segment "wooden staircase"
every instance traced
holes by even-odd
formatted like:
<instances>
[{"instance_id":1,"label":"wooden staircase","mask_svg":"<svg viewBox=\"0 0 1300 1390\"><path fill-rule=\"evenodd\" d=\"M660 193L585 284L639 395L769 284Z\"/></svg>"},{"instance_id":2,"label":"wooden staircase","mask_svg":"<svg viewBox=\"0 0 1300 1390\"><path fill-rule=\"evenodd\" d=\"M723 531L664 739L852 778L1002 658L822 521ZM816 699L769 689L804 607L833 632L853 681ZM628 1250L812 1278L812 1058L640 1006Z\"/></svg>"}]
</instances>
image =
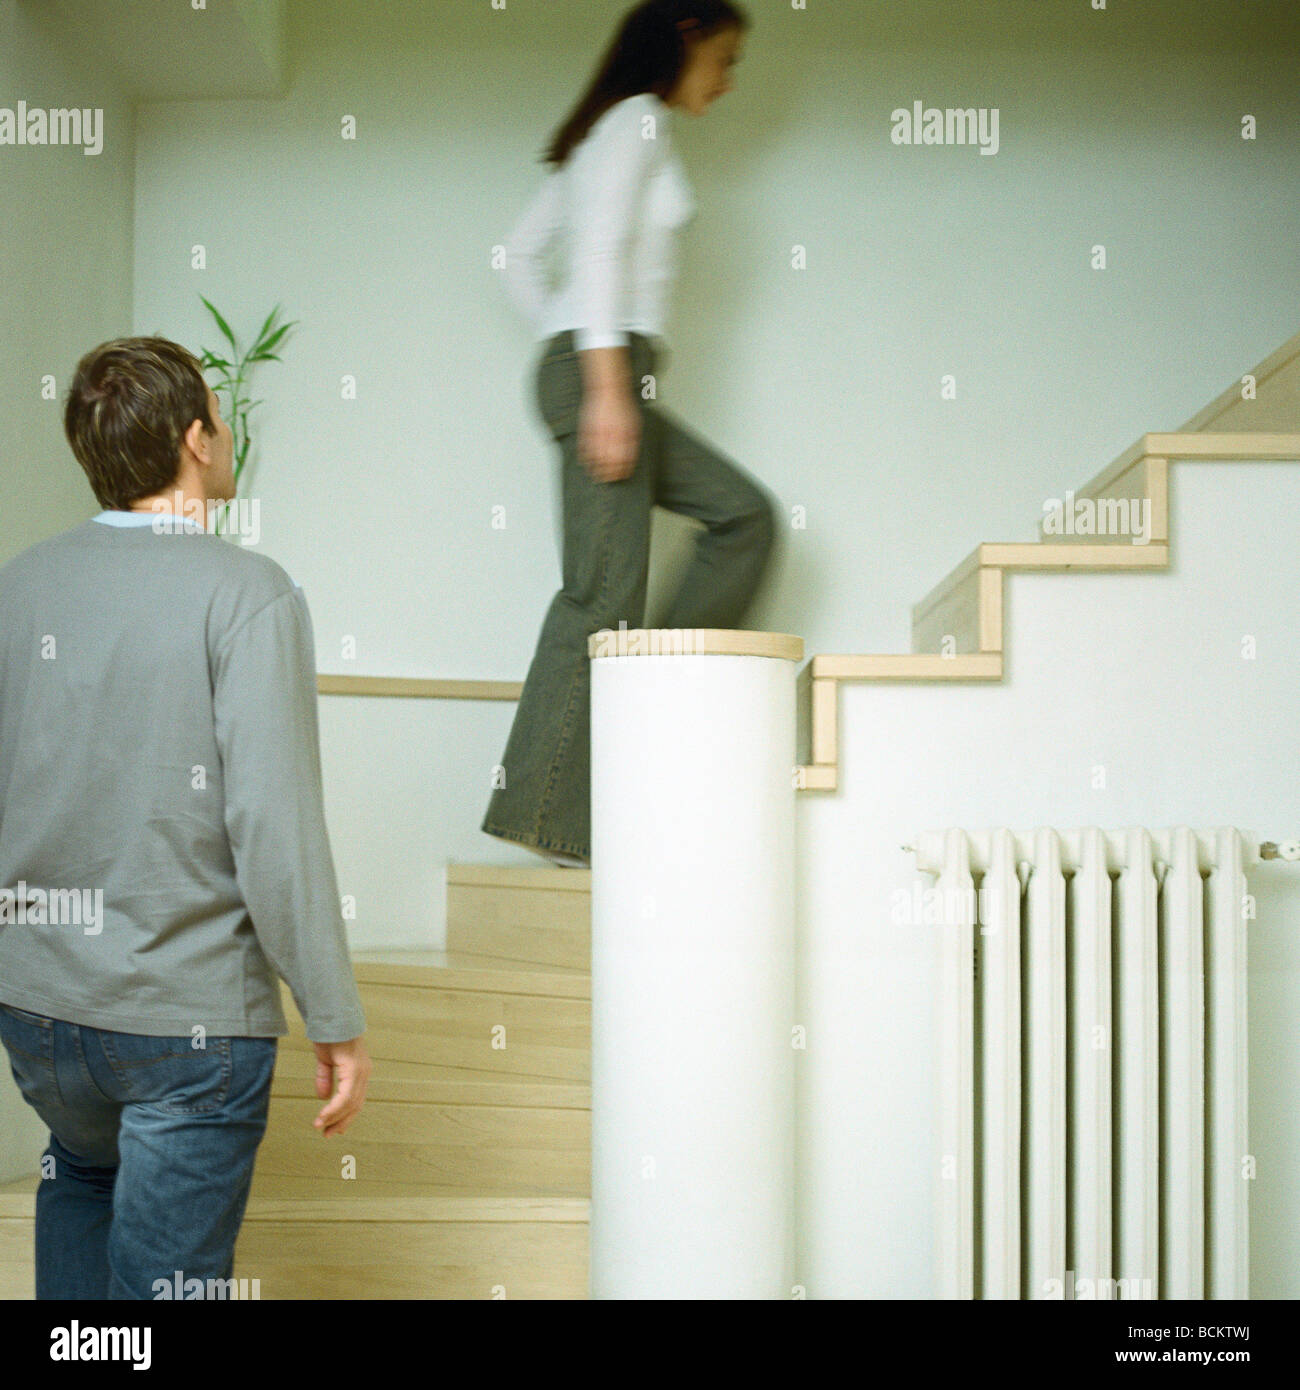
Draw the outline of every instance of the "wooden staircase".
<instances>
[{"instance_id":1,"label":"wooden staircase","mask_svg":"<svg viewBox=\"0 0 1300 1390\"><path fill-rule=\"evenodd\" d=\"M836 791L839 777L838 686L846 682L998 682L1007 673L1003 623L1006 576L1011 573L1060 571L1078 573L1166 569L1170 562L1169 508L1170 464L1198 461L1300 461L1300 333L1287 341L1173 433L1146 433L1071 496L1077 501L1122 502L1126 508L1149 508L1150 534L1143 544L1096 534L1048 535L1040 520L1038 541L981 543L913 608L910 653L815 654L800 673L798 790L810 792Z\"/></svg>"},{"instance_id":2,"label":"wooden staircase","mask_svg":"<svg viewBox=\"0 0 1300 1390\"><path fill-rule=\"evenodd\" d=\"M584 870L448 866L447 952L357 952L354 967L367 1017L366 1043L374 1064L364 1109L345 1135L325 1139L311 1124L322 1105L314 1090L315 1057L287 990L282 991L292 1032L280 1042L270 1113L235 1259L235 1278L258 1279L261 1299L444 1298L582 1299L587 1296L590 1171L590 873ZM0 1297L31 1297L32 1178L0 1190Z\"/></svg>"}]
</instances>

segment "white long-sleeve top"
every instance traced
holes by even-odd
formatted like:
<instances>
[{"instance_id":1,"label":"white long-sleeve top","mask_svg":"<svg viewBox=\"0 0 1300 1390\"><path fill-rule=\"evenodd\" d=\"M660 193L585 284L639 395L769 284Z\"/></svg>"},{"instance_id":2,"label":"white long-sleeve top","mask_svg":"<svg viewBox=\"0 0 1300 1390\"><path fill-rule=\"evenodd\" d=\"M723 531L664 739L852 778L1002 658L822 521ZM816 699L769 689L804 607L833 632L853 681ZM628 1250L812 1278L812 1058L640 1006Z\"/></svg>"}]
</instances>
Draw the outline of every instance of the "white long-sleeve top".
<instances>
[{"instance_id":1,"label":"white long-sleeve top","mask_svg":"<svg viewBox=\"0 0 1300 1390\"><path fill-rule=\"evenodd\" d=\"M627 345L629 330L663 340L668 300L675 278L679 229L695 214L695 204L685 172L671 142L671 108L653 93L643 93L623 99L604 111L561 167L553 167L505 242L505 282L516 303L542 340L567 329L574 330L577 350ZM552 254L556 273L547 270Z\"/></svg>"}]
</instances>

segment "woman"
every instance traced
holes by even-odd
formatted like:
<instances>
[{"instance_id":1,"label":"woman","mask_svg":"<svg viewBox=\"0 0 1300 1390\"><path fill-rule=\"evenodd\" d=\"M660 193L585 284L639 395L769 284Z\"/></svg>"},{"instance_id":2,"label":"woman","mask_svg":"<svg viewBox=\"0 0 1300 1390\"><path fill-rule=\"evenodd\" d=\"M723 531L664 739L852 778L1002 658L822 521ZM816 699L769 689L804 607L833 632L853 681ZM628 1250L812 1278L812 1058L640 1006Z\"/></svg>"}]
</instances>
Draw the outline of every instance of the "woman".
<instances>
[{"instance_id":1,"label":"woman","mask_svg":"<svg viewBox=\"0 0 1300 1390\"><path fill-rule=\"evenodd\" d=\"M644 396L664 353L663 327L679 229L694 214L694 199L671 141L675 111L701 115L727 90L748 18L729 0L644 0L625 17L589 88L554 138L545 158L554 168L506 242L508 284L544 344L536 368L536 406L561 451L563 523L563 586L550 605L520 700L482 830L537 851L558 864L590 863L589 710L588 636L600 629L643 625L652 506L659 505L704 522L690 566L663 625L672 628L737 627L764 570L775 533L773 501L750 477ZM561 287L552 293L542 272L543 259L554 241L560 246Z\"/></svg>"}]
</instances>

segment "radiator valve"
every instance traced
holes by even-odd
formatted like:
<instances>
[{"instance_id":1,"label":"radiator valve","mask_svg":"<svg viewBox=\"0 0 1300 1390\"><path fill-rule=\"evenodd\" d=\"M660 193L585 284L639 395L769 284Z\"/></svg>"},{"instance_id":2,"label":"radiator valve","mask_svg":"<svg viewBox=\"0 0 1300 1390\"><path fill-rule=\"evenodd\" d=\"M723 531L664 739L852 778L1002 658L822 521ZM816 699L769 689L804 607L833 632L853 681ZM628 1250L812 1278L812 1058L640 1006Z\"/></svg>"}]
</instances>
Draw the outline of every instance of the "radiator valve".
<instances>
[{"instance_id":1,"label":"radiator valve","mask_svg":"<svg viewBox=\"0 0 1300 1390\"><path fill-rule=\"evenodd\" d=\"M1260 845L1259 852L1261 859L1272 859L1295 860L1300 859L1300 839L1278 843L1272 842L1265 842Z\"/></svg>"}]
</instances>

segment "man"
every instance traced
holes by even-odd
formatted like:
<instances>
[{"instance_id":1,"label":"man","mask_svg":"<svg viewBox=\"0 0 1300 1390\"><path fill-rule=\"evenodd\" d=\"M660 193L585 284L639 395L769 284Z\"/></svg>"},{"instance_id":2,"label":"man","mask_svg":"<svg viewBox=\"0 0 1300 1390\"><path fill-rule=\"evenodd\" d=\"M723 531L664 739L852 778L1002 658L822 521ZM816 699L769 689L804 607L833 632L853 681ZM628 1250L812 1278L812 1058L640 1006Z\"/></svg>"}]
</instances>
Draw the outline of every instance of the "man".
<instances>
[{"instance_id":1,"label":"man","mask_svg":"<svg viewBox=\"0 0 1300 1390\"><path fill-rule=\"evenodd\" d=\"M51 1131L36 1200L36 1297L151 1299L156 1281L228 1279L266 1118L278 1037L287 1032L276 975L287 981L317 1054L316 1093L326 1103L313 1123L325 1135L344 1133L362 1106L370 1065L323 812L312 627L303 593L277 563L204 530L208 502L234 498L232 435L193 355L165 338L130 338L104 344L81 359L65 403L65 432L104 512L28 550L0 570L0 1031L17 1085Z\"/></svg>"}]
</instances>

